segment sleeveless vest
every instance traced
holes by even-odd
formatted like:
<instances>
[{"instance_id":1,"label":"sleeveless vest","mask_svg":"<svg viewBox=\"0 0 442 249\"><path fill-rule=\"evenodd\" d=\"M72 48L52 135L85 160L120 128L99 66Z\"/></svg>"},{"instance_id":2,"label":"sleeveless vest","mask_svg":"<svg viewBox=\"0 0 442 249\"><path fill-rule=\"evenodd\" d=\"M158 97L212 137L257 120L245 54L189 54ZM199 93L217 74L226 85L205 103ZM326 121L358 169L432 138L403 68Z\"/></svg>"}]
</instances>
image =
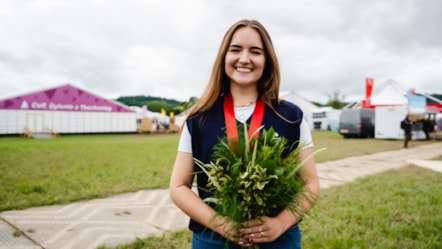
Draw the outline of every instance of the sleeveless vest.
<instances>
[{"instance_id":1,"label":"sleeveless vest","mask_svg":"<svg viewBox=\"0 0 442 249\"><path fill-rule=\"evenodd\" d=\"M221 138L226 136L223 106L224 97L220 97L215 103L211 109L206 112L188 118L186 122L188 128L191 135L193 157L205 163L214 161L212 156L213 152L213 147L219 142ZM288 120L297 122L290 123L280 118L271 108L266 105L265 108L263 120L264 129L269 130L272 126L279 136L284 137L288 140L287 145L287 154L296 148L296 146L291 147L294 143L299 141L300 135L300 125L303 118L303 112L298 106L288 101L282 100L279 105L275 102L273 103L277 112ZM196 174L199 197L203 199L212 196L212 193L208 192L203 189L208 182L208 178L197 165L194 165L194 170ZM190 230L197 232L203 231L206 228L191 219L189 226ZM251 120L251 116L246 122L249 126Z\"/></svg>"}]
</instances>

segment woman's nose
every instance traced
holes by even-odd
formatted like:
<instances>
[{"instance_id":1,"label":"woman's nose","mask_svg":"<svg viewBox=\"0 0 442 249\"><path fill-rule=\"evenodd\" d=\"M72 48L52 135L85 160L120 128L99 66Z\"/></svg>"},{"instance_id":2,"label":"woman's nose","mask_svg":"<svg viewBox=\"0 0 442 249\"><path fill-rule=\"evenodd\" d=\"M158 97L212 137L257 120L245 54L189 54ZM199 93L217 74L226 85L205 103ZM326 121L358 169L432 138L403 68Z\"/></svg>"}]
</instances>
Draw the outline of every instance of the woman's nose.
<instances>
[{"instance_id":1,"label":"woman's nose","mask_svg":"<svg viewBox=\"0 0 442 249\"><path fill-rule=\"evenodd\" d=\"M240 54L239 62L243 63L247 63L250 62L250 57L248 52L244 51Z\"/></svg>"}]
</instances>

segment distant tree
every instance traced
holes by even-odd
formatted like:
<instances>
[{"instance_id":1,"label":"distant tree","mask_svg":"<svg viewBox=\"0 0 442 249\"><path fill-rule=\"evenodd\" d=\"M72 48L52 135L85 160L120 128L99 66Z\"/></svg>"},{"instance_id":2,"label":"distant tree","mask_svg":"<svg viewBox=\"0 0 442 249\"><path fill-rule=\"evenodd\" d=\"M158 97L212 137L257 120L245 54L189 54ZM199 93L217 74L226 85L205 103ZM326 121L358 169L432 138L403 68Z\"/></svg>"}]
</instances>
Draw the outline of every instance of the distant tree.
<instances>
[{"instance_id":1,"label":"distant tree","mask_svg":"<svg viewBox=\"0 0 442 249\"><path fill-rule=\"evenodd\" d=\"M168 99L159 97L145 96L140 95L138 96L126 96L117 98L116 101L123 103L130 106L138 106L140 107L151 101L160 101L165 102L167 106L173 106L180 105L183 103L173 99Z\"/></svg>"},{"instance_id":2,"label":"distant tree","mask_svg":"<svg viewBox=\"0 0 442 249\"><path fill-rule=\"evenodd\" d=\"M190 107L195 103L196 99L195 97L190 98L188 102L180 102L176 100L172 99L168 99L159 97L145 96L140 95L138 96L125 96L115 99L116 101L129 106L135 106L142 107L143 105L147 105L149 111L157 112L161 112L162 109L164 109L168 115L172 112L176 115L186 110Z\"/></svg>"},{"instance_id":3,"label":"distant tree","mask_svg":"<svg viewBox=\"0 0 442 249\"><path fill-rule=\"evenodd\" d=\"M332 94L328 94L328 99L329 97L328 103L327 101L326 106L329 106L336 109L341 109L347 104L344 100L346 96L342 94L341 94L339 90L337 90Z\"/></svg>"},{"instance_id":4,"label":"distant tree","mask_svg":"<svg viewBox=\"0 0 442 249\"><path fill-rule=\"evenodd\" d=\"M158 100L154 100L146 103L147 107L148 110L154 112L161 112L162 108L163 109L167 110L167 102Z\"/></svg>"},{"instance_id":5,"label":"distant tree","mask_svg":"<svg viewBox=\"0 0 442 249\"><path fill-rule=\"evenodd\" d=\"M318 107L321 107L325 105L318 102L314 101L309 101Z\"/></svg>"},{"instance_id":6,"label":"distant tree","mask_svg":"<svg viewBox=\"0 0 442 249\"><path fill-rule=\"evenodd\" d=\"M198 98L196 97L191 97L187 103L185 105L186 109L188 109L194 105L198 100Z\"/></svg>"},{"instance_id":7,"label":"distant tree","mask_svg":"<svg viewBox=\"0 0 442 249\"><path fill-rule=\"evenodd\" d=\"M174 114L178 114L186 110L185 106L183 105L177 105L179 106L175 106L170 109L169 112L173 112Z\"/></svg>"}]
</instances>

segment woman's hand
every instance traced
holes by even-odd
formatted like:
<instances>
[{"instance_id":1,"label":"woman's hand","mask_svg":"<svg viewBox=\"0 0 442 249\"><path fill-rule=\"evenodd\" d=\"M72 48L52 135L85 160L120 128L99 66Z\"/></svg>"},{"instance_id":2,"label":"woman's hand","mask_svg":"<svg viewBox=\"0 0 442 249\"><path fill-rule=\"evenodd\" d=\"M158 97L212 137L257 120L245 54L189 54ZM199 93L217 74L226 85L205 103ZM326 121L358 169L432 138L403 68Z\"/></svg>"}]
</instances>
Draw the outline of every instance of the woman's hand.
<instances>
[{"instance_id":1,"label":"woman's hand","mask_svg":"<svg viewBox=\"0 0 442 249\"><path fill-rule=\"evenodd\" d=\"M257 219L249 221L243 223L240 232L242 239L251 243L264 243L271 242L275 240L281 236L286 230L284 224L278 218L274 217L263 216L260 220Z\"/></svg>"},{"instance_id":2,"label":"woman's hand","mask_svg":"<svg viewBox=\"0 0 442 249\"><path fill-rule=\"evenodd\" d=\"M249 240L242 237L240 231L238 231L238 226L235 226L235 224L231 222L227 222L225 218L219 216L215 219L219 225L216 226L213 230L225 238L229 240L233 243L240 246L245 247L250 247L252 244Z\"/></svg>"}]
</instances>

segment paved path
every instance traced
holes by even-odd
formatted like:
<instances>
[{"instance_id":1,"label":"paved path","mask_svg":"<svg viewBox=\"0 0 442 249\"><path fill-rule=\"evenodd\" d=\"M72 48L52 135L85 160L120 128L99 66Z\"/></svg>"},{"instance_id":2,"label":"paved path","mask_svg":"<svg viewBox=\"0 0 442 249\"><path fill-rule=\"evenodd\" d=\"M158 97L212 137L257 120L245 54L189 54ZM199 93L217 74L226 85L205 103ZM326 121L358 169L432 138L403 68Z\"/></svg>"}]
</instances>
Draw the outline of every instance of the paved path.
<instances>
[{"instance_id":1,"label":"paved path","mask_svg":"<svg viewBox=\"0 0 442 249\"><path fill-rule=\"evenodd\" d=\"M149 235L160 235L166 231L180 230L187 226L188 218L172 204L168 196L168 189L163 190L146 190L114 196L108 198L77 202L66 205L40 207L17 211L13 210L0 213L0 249L92 249L104 244L111 246L131 242L137 237L143 238ZM326 188L351 181L357 178L381 172L390 169L401 167L408 163L412 163L442 172L442 161L427 161L426 159L434 158L442 155L442 142L411 148L337 160L317 164L321 187Z\"/></svg>"}]
</instances>

